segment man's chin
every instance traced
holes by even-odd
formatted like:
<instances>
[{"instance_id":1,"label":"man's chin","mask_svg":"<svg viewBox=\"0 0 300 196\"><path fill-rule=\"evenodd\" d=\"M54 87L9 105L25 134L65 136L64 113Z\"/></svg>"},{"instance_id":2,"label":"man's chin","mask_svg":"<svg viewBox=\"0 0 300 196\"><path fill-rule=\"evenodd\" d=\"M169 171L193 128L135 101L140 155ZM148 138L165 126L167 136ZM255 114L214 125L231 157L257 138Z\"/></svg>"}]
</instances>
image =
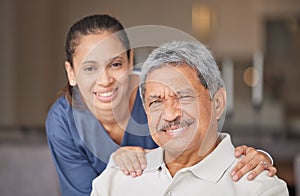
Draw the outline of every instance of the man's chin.
<instances>
[{"instance_id":1,"label":"man's chin","mask_svg":"<svg viewBox=\"0 0 300 196\"><path fill-rule=\"evenodd\" d=\"M164 150L167 153L173 156L179 156L183 153L188 150L188 146L187 145L183 145L183 143L174 142L174 144L169 144L162 146L161 146Z\"/></svg>"}]
</instances>

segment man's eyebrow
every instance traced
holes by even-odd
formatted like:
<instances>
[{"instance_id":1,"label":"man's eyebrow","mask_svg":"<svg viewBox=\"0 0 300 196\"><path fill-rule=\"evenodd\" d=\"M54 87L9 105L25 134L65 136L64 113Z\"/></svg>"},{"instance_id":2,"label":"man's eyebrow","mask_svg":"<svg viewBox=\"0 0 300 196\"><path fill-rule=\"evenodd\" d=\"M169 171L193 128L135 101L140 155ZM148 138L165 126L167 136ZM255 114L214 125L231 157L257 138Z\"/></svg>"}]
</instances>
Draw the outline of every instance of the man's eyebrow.
<instances>
[{"instance_id":1,"label":"man's eyebrow","mask_svg":"<svg viewBox=\"0 0 300 196\"><path fill-rule=\"evenodd\" d=\"M146 99L152 99L161 98L161 96L159 95L148 95L150 96Z\"/></svg>"},{"instance_id":2,"label":"man's eyebrow","mask_svg":"<svg viewBox=\"0 0 300 196\"><path fill-rule=\"evenodd\" d=\"M193 89L189 88L185 88L187 89L180 89L176 90L176 94L178 95L187 94L194 94L195 93Z\"/></svg>"},{"instance_id":3,"label":"man's eyebrow","mask_svg":"<svg viewBox=\"0 0 300 196\"><path fill-rule=\"evenodd\" d=\"M162 97L159 95L150 95L145 99L148 101L156 99L160 99Z\"/></svg>"}]
</instances>

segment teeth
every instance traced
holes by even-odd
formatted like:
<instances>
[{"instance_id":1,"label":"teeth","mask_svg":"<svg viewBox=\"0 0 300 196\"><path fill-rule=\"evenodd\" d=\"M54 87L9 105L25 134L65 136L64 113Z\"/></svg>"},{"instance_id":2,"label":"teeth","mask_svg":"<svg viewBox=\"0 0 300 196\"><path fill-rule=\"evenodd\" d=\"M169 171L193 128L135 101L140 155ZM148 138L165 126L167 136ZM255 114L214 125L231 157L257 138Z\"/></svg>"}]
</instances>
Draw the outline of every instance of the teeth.
<instances>
[{"instance_id":1,"label":"teeth","mask_svg":"<svg viewBox=\"0 0 300 196\"><path fill-rule=\"evenodd\" d=\"M113 95L113 91L111 92L101 93L97 93L97 96L104 97L108 97Z\"/></svg>"},{"instance_id":2,"label":"teeth","mask_svg":"<svg viewBox=\"0 0 300 196\"><path fill-rule=\"evenodd\" d=\"M171 133L175 133L180 132L185 128L183 127L180 128L171 130L166 130L166 132Z\"/></svg>"}]
</instances>

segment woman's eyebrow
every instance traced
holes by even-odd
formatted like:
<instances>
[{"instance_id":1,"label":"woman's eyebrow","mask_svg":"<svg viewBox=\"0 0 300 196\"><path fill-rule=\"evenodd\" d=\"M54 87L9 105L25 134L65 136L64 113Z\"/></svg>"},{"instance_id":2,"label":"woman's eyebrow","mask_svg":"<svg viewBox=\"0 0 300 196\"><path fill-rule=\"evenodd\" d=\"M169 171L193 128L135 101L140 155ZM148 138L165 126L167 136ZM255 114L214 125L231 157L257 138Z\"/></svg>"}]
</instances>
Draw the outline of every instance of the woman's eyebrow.
<instances>
[{"instance_id":1,"label":"woman's eyebrow","mask_svg":"<svg viewBox=\"0 0 300 196\"><path fill-rule=\"evenodd\" d=\"M112 57L108 59L108 62L110 62L116 59L120 58L122 61L123 58L121 53L119 56Z\"/></svg>"},{"instance_id":2,"label":"woman's eyebrow","mask_svg":"<svg viewBox=\"0 0 300 196\"><path fill-rule=\"evenodd\" d=\"M87 60L89 61L85 61L80 65L91 64L97 64L97 61L91 60Z\"/></svg>"},{"instance_id":3,"label":"woman's eyebrow","mask_svg":"<svg viewBox=\"0 0 300 196\"><path fill-rule=\"evenodd\" d=\"M107 65L113 61L117 59L118 59L122 60L123 58L121 55L121 53L119 56L115 56L110 58L107 60L106 60L104 64ZM85 62L81 63L81 65L90 64L99 64L99 61L93 60L86 60L88 61L83 61Z\"/></svg>"},{"instance_id":4,"label":"woman's eyebrow","mask_svg":"<svg viewBox=\"0 0 300 196\"><path fill-rule=\"evenodd\" d=\"M118 56L112 57L108 59L105 63L105 66L107 66L115 60L123 60L123 56L122 58L121 54Z\"/></svg>"}]
</instances>

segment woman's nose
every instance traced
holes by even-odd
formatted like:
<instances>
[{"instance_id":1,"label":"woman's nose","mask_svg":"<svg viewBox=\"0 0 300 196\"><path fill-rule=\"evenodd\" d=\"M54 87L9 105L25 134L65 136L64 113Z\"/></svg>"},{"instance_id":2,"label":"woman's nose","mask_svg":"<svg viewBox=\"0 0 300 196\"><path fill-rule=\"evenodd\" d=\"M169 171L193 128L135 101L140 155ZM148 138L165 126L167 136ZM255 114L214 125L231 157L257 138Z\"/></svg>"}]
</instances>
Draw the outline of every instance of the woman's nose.
<instances>
[{"instance_id":1,"label":"woman's nose","mask_svg":"<svg viewBox=\"0 0 300 196\"><path fill-rule=\"evenodd\" d=\"M102 70L97 79L97 85L108 86L113 82L113 78L110 76L109 72L105 69L103 70Z\"/></svg>"}]
</instances>

